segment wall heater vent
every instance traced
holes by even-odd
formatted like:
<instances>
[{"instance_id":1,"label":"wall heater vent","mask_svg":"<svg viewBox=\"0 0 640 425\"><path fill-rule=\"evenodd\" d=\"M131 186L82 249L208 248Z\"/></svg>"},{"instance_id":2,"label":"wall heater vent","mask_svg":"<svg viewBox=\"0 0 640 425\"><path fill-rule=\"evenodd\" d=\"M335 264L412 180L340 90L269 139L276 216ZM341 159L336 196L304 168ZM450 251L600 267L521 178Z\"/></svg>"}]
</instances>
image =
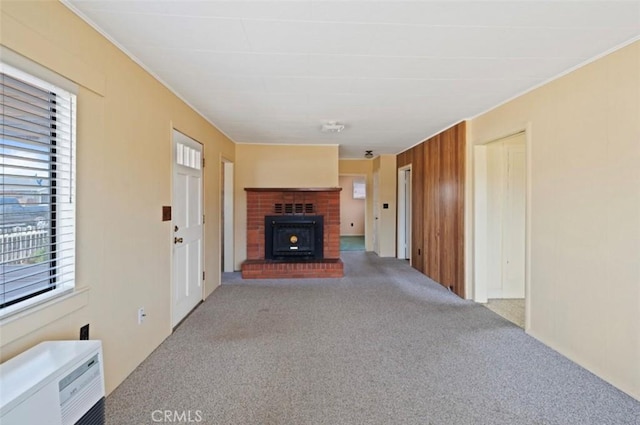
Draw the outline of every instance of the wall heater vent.
<instances>
[{"instance_id":1,"label":"wall heater vent","mask_svg":"<svg viewBox=\"0 0 640 425\"><path fill-rule=\"evenodd\" d=\"M104 413L105 390L101 341L89 340L87 341L50 341L42 343L0 365L0 424L5 425L43 424L52 425L103 425L105 420Z\"/></svg>"}]
</instances>

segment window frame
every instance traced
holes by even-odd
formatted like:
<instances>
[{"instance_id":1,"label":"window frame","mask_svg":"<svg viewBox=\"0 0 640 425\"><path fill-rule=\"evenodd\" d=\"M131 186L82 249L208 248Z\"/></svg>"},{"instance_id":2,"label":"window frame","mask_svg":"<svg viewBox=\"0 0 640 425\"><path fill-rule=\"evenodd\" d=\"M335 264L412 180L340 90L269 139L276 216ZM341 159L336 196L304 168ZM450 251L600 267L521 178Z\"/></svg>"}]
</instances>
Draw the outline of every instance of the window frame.
<instances>
[{"instance_id":1,"label":"window frame","mask_svg":"<svg viewBox=\"0 0 640 425\"><path fill-rule=\"evenodd\" d=\"M76 138L77 88L71 83L64 80L58 75L35 64L27 67L30 71L24 71L3 59L0 63L0 71L12 78L20 80L39 89L45 90L52 94L55 122L51 132L51 143L49 147L49 176L51 183L48 195L50 232L49 249L50 258L47 259L51 286L37 290L31 293L6 303L0 307L0 319L23 311L74 291L76 285L75 278L76 250L75 241L76 226L75 191L77 178L76 169ZM58 114L58 102L60 98L70 103L63 105L69 108L68 114ZM59 192L57 183L59 175L68 172L68 176L62 185ZM60 163L58 149L66 149L68 158ZM64 208L58 208L58 202L61 197L65 198ZM63 222L66 227L65 231L58 234L58 228ZM68 131L66 137L58 138L58 133ZM57 255L64 250L68 251L68 255Z\"/></svg>"}]
</instances>

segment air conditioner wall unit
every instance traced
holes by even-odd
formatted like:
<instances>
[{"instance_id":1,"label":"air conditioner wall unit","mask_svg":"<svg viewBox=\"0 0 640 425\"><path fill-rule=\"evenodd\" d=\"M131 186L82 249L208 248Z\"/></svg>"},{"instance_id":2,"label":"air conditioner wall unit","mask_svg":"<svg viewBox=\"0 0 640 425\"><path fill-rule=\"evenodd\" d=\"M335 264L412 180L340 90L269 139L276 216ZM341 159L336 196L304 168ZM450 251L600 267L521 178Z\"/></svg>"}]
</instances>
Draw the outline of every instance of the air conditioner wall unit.
<instances>
[{"instance_id":1,"label":"air conditioner wall unit","mask_svg":"<svg viewBox=\"0 0 640 425\"><path fill-rule=\"evenodd\" d=\"M101 342L96 340L87 341L50 341L41 343L0 365L0 424L5 425L100 425L104 424L104 403L105 397L103 363Z\"/></svg>"}]
</instances>

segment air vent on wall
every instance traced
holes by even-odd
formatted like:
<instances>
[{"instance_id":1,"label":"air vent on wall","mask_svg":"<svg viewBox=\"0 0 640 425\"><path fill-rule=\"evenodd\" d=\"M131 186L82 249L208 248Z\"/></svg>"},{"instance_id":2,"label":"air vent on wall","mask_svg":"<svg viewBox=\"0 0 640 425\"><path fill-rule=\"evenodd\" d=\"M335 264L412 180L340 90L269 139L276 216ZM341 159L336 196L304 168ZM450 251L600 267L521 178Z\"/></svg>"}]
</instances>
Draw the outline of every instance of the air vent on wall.
<instances>
[{"instance_id":1,"label":"air vent on wall","mask_svg":"<svg viewBox=\"0 0 640 425\"><path fill-rule=\"evenodd\" d=\"M276 203L273 210L275 214L313 214L315 211L315 207L313 203Z\"/></svg>"}]
</instances>

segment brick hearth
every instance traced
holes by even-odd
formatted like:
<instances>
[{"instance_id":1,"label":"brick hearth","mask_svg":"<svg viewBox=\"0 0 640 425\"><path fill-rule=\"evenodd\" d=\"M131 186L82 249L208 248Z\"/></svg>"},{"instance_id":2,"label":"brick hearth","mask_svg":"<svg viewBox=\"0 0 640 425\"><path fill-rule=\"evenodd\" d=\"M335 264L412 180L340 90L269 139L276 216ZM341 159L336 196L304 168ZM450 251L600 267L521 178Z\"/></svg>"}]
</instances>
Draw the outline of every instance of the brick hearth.
<instances>
[{"instance_id":1,"label":"brick hearth","mask_svg":"<svg viewBox=\"0 0 640 425\"><path fill-rule=\"evenodd\" d=\"M340 247L340 188L283 189L279 188L244 188L247 192L247 259L242 265L242 277L247 279L266 278L298 278L343 277L343 264L339 257ZM286 214L290 207L294 213L301 210L298 214L304 214L305 208L309 204L313 205L313 215L320 215L324 217L324 229L323 252L324 259L315 261L291 262L265 260L265 239L264 216Z\"/></svg>"}]
</instances>

